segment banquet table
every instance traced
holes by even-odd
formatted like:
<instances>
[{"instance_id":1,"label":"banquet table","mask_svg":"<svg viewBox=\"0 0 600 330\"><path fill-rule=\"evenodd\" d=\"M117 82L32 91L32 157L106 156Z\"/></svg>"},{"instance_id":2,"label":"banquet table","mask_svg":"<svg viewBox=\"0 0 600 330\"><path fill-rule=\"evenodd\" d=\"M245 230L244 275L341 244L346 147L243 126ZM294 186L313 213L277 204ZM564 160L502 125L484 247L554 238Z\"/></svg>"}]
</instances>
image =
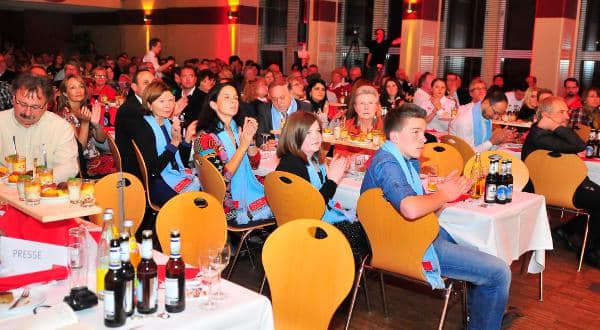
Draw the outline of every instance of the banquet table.
<instances>
[{"instance_id":1,"label":"banquet table","mask_svg":"<svg viewBox=\"0 0 600 330\"><path fill-rule=\"evenodd\" d=\"M201 309L201 302L196 299L186 299L186 309L180 313L170 313L168 319L158 317L164 310L164 287L159 285L158 311L150 316L139 318L128 318L127 322L120 329L225 329L274 329L271 303L266 297L226 280L222 279L221 286L225 296L224 300L216 301L216 308L209 311ZM43 304L51 306L58 305L69 292L68 279L44 284L29 286L33 296L44 297ZM97 329L105 329L103 321L103 303L99 300L99 304L92 308L74 313L79 321L74 328ZM23 325L31 316L31 308L18 314L11 314L4 310L0 310L0 329L21 329ZM158 265L165 265L168 260L168 256L154 250L154 259ZM94 291L96 280L94 270L88 272L88 288Z\"/></svg>"},{"instance_id":2,"label":"banquet table","mask_svg":"<svg viewBox=\"0 0 600 330\"><path fill-rule=\"evenodd\" d=\"M600 184L600 158L593 158L589 159L582 156L584 155L580 153L580 157L584 162L588 170L588 176L590 180L596 183ZM507 143L500 145L499 150L505 151L510 153L514 155L519 158L521 157L521 151L522 145L518 144Z\"/></svg>"}]
</instances>

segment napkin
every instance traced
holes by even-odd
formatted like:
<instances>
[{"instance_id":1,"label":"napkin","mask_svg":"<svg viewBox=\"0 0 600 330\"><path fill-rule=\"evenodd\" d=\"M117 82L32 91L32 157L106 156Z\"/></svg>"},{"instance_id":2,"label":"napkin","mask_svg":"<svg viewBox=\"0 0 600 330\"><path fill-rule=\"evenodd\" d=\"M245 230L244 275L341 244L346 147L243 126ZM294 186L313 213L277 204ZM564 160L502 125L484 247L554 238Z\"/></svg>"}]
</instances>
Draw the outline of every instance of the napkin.
<instances>
[{"instance_id":1,"label":"napkin","mask_svg":"<svg viewBox=\"0 0 600 330\"><path fill-rule=\"evenodd\" d=\"M62 302L47 309L42 309L36 314L26 318L23 322L22 329L31 330L59 329L63 330L70 329L93 329L93 327L79 323L79 320L77 316L70 306L63 302Z\"/></svg>"},{"instance_id":2,"label":"napkin","mask_svg":"<svg viewBox=\"0 0 600 330\"><path fill-rule=\"evenodd\" d=\"M14 276L0 277L0 291L6 291L22 287L30 284L37 283L46 282L54 280L59 280L66 279L69 273L67 267L54 265L50 270L42 271L19 275Z\"/></svg>"},{"instance_id":3,"label":"napkin","mask_svg":"<svg viewBox=\"0 0 600 330\"><path fill-rule=\"evenodd\" d=\"M194 267L186 267L185 271L185 275L186 279L191 279L195 277L199 271L199 269ZM157 265L158 278L161 282L165 280L166 265Z\"/></svg>"}]
</instances>

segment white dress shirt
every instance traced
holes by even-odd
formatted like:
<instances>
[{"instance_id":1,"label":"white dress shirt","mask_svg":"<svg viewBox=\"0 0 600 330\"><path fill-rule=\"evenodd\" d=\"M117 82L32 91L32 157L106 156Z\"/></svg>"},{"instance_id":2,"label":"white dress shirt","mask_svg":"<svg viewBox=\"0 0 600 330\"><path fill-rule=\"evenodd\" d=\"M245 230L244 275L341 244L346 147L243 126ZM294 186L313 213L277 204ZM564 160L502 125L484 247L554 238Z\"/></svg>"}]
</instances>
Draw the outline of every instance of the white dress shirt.
<instances>
[{"instance_id":1,"label":"white dress shirt","mask_svg":"<svg viewBox=\"0 0 600 330\"><path fill-rule=\"evenodd\" d=\"M458 113L457 117L450 123L450 127L449 132L450 134L461 138L467 142L476 152L480 152L492 149L494 148L493 144L488 140L476 146L474 144L473 122L473 118L472 109L474 104L472 102L467 104L460 107ZM482 123L482 128L486 125Z\"/></svg>"}]
</instances>

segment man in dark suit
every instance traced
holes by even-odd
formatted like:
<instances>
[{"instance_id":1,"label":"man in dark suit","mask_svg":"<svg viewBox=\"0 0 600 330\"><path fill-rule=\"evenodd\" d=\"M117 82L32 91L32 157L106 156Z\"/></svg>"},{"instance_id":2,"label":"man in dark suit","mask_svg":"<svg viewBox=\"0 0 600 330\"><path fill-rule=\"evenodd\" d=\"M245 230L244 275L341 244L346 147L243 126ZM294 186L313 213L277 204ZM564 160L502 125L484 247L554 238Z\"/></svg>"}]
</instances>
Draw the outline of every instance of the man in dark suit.
<instances>
[{"instance_id":1,"label":"man in dark suit","mask_svg":"<svg viewBox=\"0 0 600 330\"><path fill-rule=\"evenodd\" d=\"M207 92L203 91L196 86L197 81L197 77L195 68L191 66L184 66L181 70L181 75L182 97L187 97L188 100L187 105L183 110L184 120L184 127L187 127L192 121L197 120L206 96Z\"/></svg>"},{"instance_id":2,"label":"man in dark suit","mask_svg":"<svg viewBox=\"0 0 600 330\"><path fill-rule=\"evenodd\" d=\"M8 68L4 55L0 53L0 81L3 81L8 83L11 84L16 75L14 71L8 70Z\"/></svg>"},{"instance_id":3,"label":"man in dark suit","mask_svg":"<svg viewBox=\"0 0 600 330\"><path fill-rule=\"evenodd\" d=\"M119 108L115 119L115 141L119 150L121 157L123 171L131 173L141 179L141 175L137 160L131 141L133 137L132 133L135 131L135 127L142 125L144 121L142 117L144 113L141 96L147 86L155 79L153 74L146 70L141 70L136 73L132 82L131 89L134 93L131 93L124 104Z\"/></svg>"},{"instance_id":4,"label":"man in dark suit","mask_svg":"<svg viewBox=\"0 0 600 330\"><path fill-rule=\"evenodd\" d=\"M467 89L461 87L462 83L462 78L457 74L452 72L448 72L445 79L447 87L447 97L455 102L457 109L460 105L464 105L470 102L470 97Z\"/></svg>"},{"instance_id":5,"label":"man in dark suit","mask_svg":"<svg viewBox=\"0 0 600 330\"><path fill-rule=\"evenodd\" d=\"M291 92L291 85L281 78L272 82L269 87L269 95L272 103L262 104L258 106L257 113L259 127L257 131L257 136L264 133L269 133L273 130L280 130L282 121L286 121L288 116L297 111L311 111L311 105L305 102L299 101L293 98ZM259 145L261 144L261 139L258 139Z\"/></svg>"}]
</instances>

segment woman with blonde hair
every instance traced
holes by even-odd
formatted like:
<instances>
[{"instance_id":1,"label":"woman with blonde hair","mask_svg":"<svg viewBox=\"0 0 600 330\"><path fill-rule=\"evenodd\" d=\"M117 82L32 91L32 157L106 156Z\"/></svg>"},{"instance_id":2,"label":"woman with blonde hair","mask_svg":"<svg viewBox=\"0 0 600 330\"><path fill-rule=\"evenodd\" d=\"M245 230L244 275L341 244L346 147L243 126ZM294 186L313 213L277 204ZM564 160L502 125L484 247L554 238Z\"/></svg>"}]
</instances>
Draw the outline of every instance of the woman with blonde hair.
<instances>
[{"instance_id":1,"label":"woman with blonde hair","mask_svg":"<svg viewBox=\"0 0 600 330\"><path fill-rule=\"evenodd\" d=\"M106 140L106 136L101 124L102 110L99 103L89 106L89 94L84 79L78 75L68 75L62 82L59 87L59 91L57 113L73 126L80 151L80 166L83 177L93 177L111 173L115 170L112 156L103 154L109 151L108 144Z\"/></svg>"},{"instance_id":2,"label":"woman with blonde hair","mask_svg":"<svg viewBox=\"0 0 600 330\"><path fill-rule=\"evenodd\" d=\"M383 130L383 120L381 116L379 98L379 94L373 86L367 85L363 85L356 89L351 96L348 106L347 119L345 124L349 134L354 135L359 135L363 133L368 133L374 130Z\"/></svg>"},{"instance_id":3,"label":"woman with blonde hair","mask_svg":"<svg viewBox=\"0 0 600 330\"><path fill-rule=\"evenodd\" d=\"M529 87L525 93L523 105L520 109L518 114L517 119L525 121L533 121L539 104L538 99L538 94L539 88L535 87Z\"/></svg>"}]
</instances>

